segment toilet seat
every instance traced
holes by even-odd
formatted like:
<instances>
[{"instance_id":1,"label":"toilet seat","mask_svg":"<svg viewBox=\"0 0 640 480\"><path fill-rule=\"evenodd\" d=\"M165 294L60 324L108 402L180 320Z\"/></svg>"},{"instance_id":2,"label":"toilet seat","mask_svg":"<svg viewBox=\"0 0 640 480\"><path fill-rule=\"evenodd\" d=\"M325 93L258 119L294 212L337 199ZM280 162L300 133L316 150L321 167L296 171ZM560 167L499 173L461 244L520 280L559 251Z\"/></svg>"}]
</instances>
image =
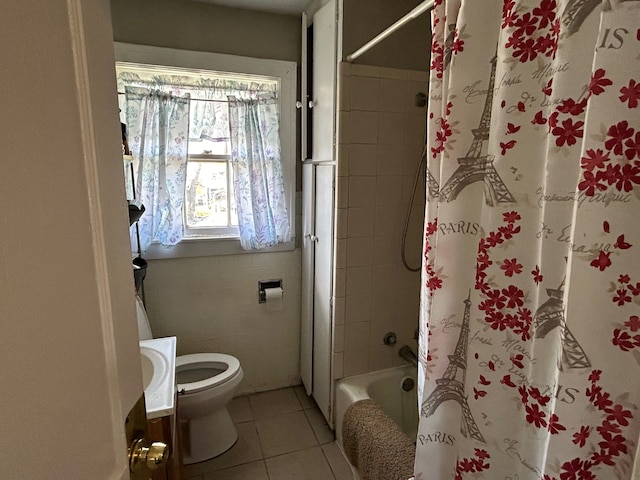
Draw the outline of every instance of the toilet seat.
<instances>
[{"instance_id":1,"label":"toilet seat","mask_svg":"<svg viewBox=\"0 0 640 480\"><path fill-rule=\"evenodd\" d=\"M198 353L196 354L189 354L176 357L176 377L178 377L181 371L185 371L197 369L209 369L222 370L221 372L210 377L198 381L183 383L178 383L177 387L178 391L186 394L195 393L223 384L236 376L241 369L239 360L230 355L215 353Z\"/></svg>"}]
</instances>

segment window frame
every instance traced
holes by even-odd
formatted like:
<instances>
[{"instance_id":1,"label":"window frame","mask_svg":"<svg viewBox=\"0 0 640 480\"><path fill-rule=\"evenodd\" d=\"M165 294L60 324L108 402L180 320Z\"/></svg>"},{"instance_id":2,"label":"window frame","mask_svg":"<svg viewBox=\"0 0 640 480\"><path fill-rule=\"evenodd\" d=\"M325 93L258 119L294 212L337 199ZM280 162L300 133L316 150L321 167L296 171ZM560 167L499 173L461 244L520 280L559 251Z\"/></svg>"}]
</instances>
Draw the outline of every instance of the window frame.
<instances>
[{"instance_id":1,"label":"window frame","mask_svg":"<svg viewBox=\"0 0 640 480\"><path fill-rule=\"evenodd\" d=\"M296 134L296 88L297 66L295 62L279 60L254 58L208 52L203 52L114 42L115 58L117 62L123 62L207 71L227 72L235 74L267 76L279 79L278 96L280 112L280 134L283 177L292 238L290 242L259 250L242 250L238 236L196 237L186 237L174 247L164 247L154 242L144 253L146 258L155 259L250 253L262 253L276 251L290 251L295 249L295 202Z\"/></svg>"},{"instance_id":2,"label":"window frame","mask_svg":"<svg viewBox=\"0 0 640 480\"><path fill-rule=\"evenodd\" d=\"M199 239L203 240L221 238L239 238L239 227L231 225L226 227L189 227L185 219L185 239ZM220 163L225 165L227 180L227 195L233 194L233 175L231 161L231 155L209 154L188 154L187 159L187 168L189 168L189 163ZM187 217L187 207L185 201L184 216ZM227 212L227 218L230 218L230 208ZM215 235L207 235L213 231L215 231ZM227 200L228 208L232 204Z\"/></svg>"}]
</instances>

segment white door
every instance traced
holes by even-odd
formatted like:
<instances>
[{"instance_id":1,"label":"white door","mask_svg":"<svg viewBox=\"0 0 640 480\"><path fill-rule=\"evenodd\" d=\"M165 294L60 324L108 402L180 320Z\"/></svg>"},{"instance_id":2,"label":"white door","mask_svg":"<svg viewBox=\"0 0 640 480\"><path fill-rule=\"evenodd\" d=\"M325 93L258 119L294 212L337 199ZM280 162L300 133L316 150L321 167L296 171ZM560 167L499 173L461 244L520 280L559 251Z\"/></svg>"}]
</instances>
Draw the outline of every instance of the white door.
<instances>
[{"instance_id":1,"label":"white door","mask_svg":"<svg viewBox=\"0 0 640 480\"><path fill-rule=\"evenodd\" d=\"M0 125L0 376L2 380L0 451L0 476L4 479L128 479L124 418L142 394L142 388L124 186L109 0L73 0L50 2L4 1L0 20L0 81L2 100Z\"/></svg>"},{"instance_id":2,"label":"white door","mask_svg":"<svg viewBox=\"0 0 640 480\"><path fill-rule=\"evenodd\" d=\"M332 330L333 260L333 243L334 191L333 187L334 173L334 166L330 164L316 164L314 167L315 187L314 292L313 319L313 395L316 402L329 424L332 424L331 408L333 383L332 378Z\"/></svg>"},{"instance_id":3,"label":"white door","mask_svg":"<svg viewBox=\"0 0 640 480\"><path fill-rule=\"evenodd\" d=\"M301 376L308 395L312 395L329 423L331 416L332 390L331 362L332 332L333 249L334 166L332 162L319 162L305 161L302 166L303 204L303 270L302 281L303 287L301 333Z\"/></svg>"},{"instance_id":4,"label":"white door","mask_svg":"<svg viewBox=\"0 0 640 480\"><path fill-rule=\"evenodd\" d=\"M302 167L302 190L303 194L302 209L302 273L301 304L301 341L300 370L301 378L307 394L312 396L313 390L313 360L314 340L313 336L314 322L314 288L315 236L315 168L312 162L303 162Z\"/></svg>"},{"instance_id":5,"label":"white door","mask_svg":"<svg viewBox=\"0 0 640 480\"><path fill-rule=\"evenodd\" d=\"M303 170L303 273L301 373L307 392L312 394L317 404L330 425L332 424L331 411L333 382L331 373L332 347L333 244L334 203L335 117L337 26L336 0L331 0L313 15L312 74L312 103L311 146L312 158L305 161ZM303 23L304 36L307 29Z\"/></svg>"},{"instance_id":6,"label":"white door","mask_svg":"<svg viewBox=\"0 0 640 480\"><path fill-rule=\"evenodd\" d=\"M337 65L337 11L336 0L331 0L316 12L313 16L313 43L312 106L312 161L328 161L335 160L335 134Z\"/></svg>"}]
</instances>

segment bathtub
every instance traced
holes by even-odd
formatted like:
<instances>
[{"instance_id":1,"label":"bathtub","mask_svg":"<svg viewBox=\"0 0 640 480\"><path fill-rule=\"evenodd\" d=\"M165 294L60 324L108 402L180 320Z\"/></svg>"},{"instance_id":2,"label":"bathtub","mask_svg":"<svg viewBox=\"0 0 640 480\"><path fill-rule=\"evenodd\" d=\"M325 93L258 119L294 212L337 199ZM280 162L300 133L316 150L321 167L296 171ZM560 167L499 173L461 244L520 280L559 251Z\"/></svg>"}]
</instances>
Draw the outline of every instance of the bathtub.
<instances>
[{"instance_id":1,"label":"bathtub","mask_svg":"<svg viewBox=\"0 0 640 480\"><path fill-rule=\"evenodd\" d=\"M357 401L369 398L373 399L414 443L416 439L418 426L417 387L417 372L415 367L408 365L345 378L337 381L335 396L335 433L338 444L343 448L342 437L342 418L348 406Z\"/></svg>"}]
</instances>

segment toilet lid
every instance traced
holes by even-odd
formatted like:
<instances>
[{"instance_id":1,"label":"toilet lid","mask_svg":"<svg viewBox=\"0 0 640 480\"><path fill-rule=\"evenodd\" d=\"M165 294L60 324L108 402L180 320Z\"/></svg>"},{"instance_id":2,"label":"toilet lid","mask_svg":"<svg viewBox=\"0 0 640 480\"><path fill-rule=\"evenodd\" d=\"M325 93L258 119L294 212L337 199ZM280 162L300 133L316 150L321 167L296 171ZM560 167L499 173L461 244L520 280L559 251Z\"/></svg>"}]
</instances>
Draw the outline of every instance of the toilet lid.
<instances>
[{"instance_id":1,"label":"toilet lid","mask_svg":"<svg viewBox=\"0 0 640 480\"><path fill-rule=\"evenodd\" d=\"M195 393L224 383L237 375L240 370L240 364L237 358L230 355L215 353L199 353L179 356L176 357L176 368L177 388L179 392L184 391L184 393ZM195 379L181 383L180 376L192 377Z\"/></svg>"}]
</instances>

